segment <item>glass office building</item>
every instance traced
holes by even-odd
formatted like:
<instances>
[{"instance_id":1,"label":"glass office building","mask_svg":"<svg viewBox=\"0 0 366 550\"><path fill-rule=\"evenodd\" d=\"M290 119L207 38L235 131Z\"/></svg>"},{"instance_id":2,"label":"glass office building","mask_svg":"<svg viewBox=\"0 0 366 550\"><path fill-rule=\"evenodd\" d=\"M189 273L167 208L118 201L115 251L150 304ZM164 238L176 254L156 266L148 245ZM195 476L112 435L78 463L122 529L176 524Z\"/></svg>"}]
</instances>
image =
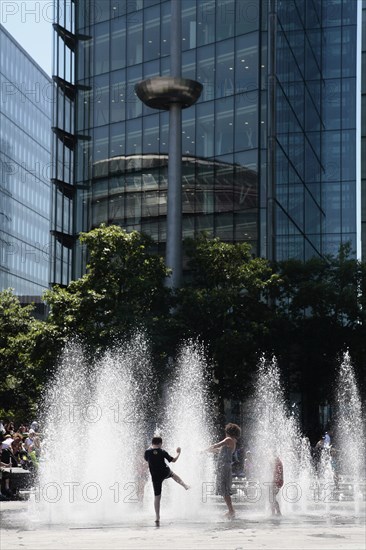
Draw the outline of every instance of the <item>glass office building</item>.
<instances>
[{"instance_id":1,"label":"glass office building","mask_svg":"<svg viewBox=\"0 0 366 550\"><path fill-rule=\"evenodd\" d=\"M361 87L362 91L361 104L361 179L361 233L362 258L366 259L366 193L362 191L366 190L366 0L363 0L362 7L362 32L361 77Z\"/></svg>"},{"instance_id":2,"label":"glass office building","mask_svg":"<svg viewBox=\"0 0 366 550\"><path fill-rule=\"evenodd\" d=\"M249 242L255 255L279 260L294 257L302 259L337 251L340 242L351 242L353 250L360 256L360 150L356 143L360 126L360 106L357 97L360 75L359 62L361 9L355 0L183 0L182 5L182 76L203 83L203 92L196 105L183 111L182 138L183 236L191 236L205 230L229 242ZM170 0L55 0L55 77L53 206L54 264L51 282L64 284L82 273L84 262L76 243L77 234L106 222L144 231L155 239L159 252L164 253L166 239L167 167L169 114L144 106L134 93L134 85L142 79L170 74Z\"/></svg>"},{"instance_id":3,"label":"glass office building","mask_svg":"<svg viewBox=\"0 0 366 550\"><path fill-rule=\"evenodd\" d=\"M0 25L0 210L0 289L13 288L16 295L39 297L48 286L49 280L50 208L51 125L52 107L52 81L46 74L4 28Z\"/></svg>"}]
</instances>

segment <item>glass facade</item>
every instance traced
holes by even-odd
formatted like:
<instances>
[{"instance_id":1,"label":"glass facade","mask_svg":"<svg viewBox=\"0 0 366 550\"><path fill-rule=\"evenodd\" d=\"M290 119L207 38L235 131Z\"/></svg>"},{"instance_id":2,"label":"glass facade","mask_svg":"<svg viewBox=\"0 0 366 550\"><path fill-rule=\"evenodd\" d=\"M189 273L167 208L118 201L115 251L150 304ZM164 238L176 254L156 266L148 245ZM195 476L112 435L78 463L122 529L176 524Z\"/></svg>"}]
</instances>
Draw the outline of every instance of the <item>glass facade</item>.
<instances>
[{"instance_id":1,"label":"glass facade","mask_svg":"<svg viewBox=\"0 0 366 550\"><path fill-rule=\"evenodd\" d=\"M362 66L361 73L362 80L361 81L362 92L361 105L361 232L362 254L362 259L365 260L366 256L366 0L363 0L362 5L362 55L361 62Z\"/></svg>"},{"instance_id":2,"label":"glass facade","mask_svg":"<svg viewBox=\"0 0 366 550\"><path fill-rule=\"evenodd\" d=\"M355 254L357 250L357 216L356 193L357 189L356 168L359 161L356 154L356 137L357 115L356 111L357 41L357 2L345 0L313 1L305 0L293 2L279 0L277 4L276 95L276 259L294 257L306 259L316 254L337 253L340 243L349 242Z\"/></svg>"},{"instance_id":3,"label":"glass facade","mask_svg":"<svg viewBox=\"0 0 366 550\"><path fill-rule=\"evenodd\" d=\"M183 235L191 236L203 230L231 242L250 242L254 254L274 259L293 257L302 259L334 251L343 240L356 244L355 204L356 196L355 154L356 110L352 102L355 97L357 4L352 0L266 0L183 0L182 5L182 76L203 83L203 92L197 104L183 111ZM78 276L83 270L83 255L75 247L74 240L79 231L92 229L102 222L119 224L129 230L139 229L153 236L161 253L165 251L168 135L169 114L143 106L133 89L141 79L170 74L170 0L56 0L55 68L59 77L69 82L69 87L58 85L59 104L67 115L58 120L54 149L60 160L66 151L71 157L67 174L54 176L59 182L54 200L54 218L60 263L54 271L54 282L67 282L67 276Z\"/></svg>"},{"instance_id":4,"label":"glass facade","mask_svg":"<svg viewBox=\"0 0 366 550\"><path fill-rule=\"evenodd\" d=\"M359 2L342 2L325 3L322 8L323 38L324 44L322 56L322 71L324 82L322 97L322 108L323 128L321 144L322 148L322 159L324 171L322 175L322 204L324 212L323 243L323 252L337 253L340 242L349 242L356 253L357 246L357 209L356 200L357 186L361 183L356 181L357 164L361 161L356 156L357 114L356 109L357 99L357 19Z\"/></svg>"},{"instance_id":5,"label":"glass facade","mask_svg":"<svg viewBox=\"0 0 366 550\"><path fill-rule=\"evenodd\" d=\"M52 81L0 24L0 221L0 289L13 288L17 295L39 297L48 286L49 276L50 186L50 172L51 164L50 149L51 143Z\"/></svg>"}]
</instances>

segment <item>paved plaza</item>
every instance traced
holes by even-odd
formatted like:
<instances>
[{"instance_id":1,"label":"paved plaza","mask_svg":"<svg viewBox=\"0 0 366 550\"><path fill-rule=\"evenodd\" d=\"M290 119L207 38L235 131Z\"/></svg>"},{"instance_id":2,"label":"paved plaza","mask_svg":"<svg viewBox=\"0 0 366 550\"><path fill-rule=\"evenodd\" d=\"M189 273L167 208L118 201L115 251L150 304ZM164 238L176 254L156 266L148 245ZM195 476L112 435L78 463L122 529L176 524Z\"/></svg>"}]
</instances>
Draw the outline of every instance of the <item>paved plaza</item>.
<instances>
[{"instance_id":1,"label":"paved plaza","mask_svg":"<svg viewBox=\"0 0 366 550\"><path fill-rule=\"evenodd\" d=\"M70 550L107 550L111 549L136 550L150 550L154 548L181 550L254 550L263 549L274 550L278 549L293 550L303 549L340 550L364 550L366 546L366 535L364 518L341 515L297 515L275 519L260 515L247 514L244 510L240 511L236 520L230 522L222 520L222 509L213 510L209 521L205 520L195 522L172 518L162 519L160 528L154 527L153 514L146 514L130 523L122 520L118 525L74 527L41 525L30 522L27 513L27 502L10 502L1 504L1 533L0 546L1 550Z\"/></svg>"}]
</instances>

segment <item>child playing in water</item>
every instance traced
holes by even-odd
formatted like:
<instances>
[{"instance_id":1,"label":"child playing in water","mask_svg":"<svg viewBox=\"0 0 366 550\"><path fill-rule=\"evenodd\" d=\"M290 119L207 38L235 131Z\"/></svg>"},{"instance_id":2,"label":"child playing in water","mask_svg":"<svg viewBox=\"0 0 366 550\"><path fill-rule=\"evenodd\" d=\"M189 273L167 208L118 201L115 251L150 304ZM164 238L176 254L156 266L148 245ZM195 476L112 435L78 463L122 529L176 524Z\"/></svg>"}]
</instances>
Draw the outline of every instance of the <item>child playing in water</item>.
<instances>
[{"instance_id":1,"label":"child playing in water","mask_svg":"<svg viewBox=\"0 0 366 550\"><path fill-rule=\"evenodd\" d=\"M271 510L273 515L281 516L280 506L276 498L278 493L282 487L284 483L283 468L283 464L280 458L276 455L274 455L273 468L273 472L272 489L273 493L270 497Z\"/></svg>"},{"instance_id":2,"label":"child playing in water","mask_svg":"<svg viewBox=\"0 0 366 550\"><path fill-rule=\"evenodd\" d=\"M222 495L228 508L228 512L225 514L228 519L235 519L235 511L232 504L231 494L232 478L232 456L236 449L238 439L241 433L241 428L236 424L230 423L225 426L225 438L221 441L208 447L205 451L218 453L216 484L216 494Z\"/></svg>"},{"instance_id":3,"label":"child playing in water","mask_svg":"<svg viewBox=\"0 0 366 550\"><path fill-rule=\"evenodd\" d=\"M148 463L153 485L155 498L154 499L154 506L156 517L155 523L158 527L160 524L160 506L162 487L162 482L166 479L171 478L188 490L189 486L184 483L181 478L171 471L169 467L166 465L165 460L169 462L176 462L180 456L181 450L179 446L176 450L177 456L173 458L166 451L162 449L162 437L153 437L151 447L145 451L144 458Z\"/></svg>"}]
</instances>

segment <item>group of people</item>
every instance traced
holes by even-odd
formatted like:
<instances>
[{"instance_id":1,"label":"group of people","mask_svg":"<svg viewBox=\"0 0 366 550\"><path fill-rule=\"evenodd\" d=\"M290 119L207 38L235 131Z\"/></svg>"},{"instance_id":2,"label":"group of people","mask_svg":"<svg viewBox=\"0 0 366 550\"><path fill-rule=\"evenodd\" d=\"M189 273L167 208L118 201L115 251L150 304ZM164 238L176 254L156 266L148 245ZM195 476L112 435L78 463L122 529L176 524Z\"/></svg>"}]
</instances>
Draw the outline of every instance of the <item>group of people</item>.
<instances>
[{"instance_id":1,"label":"group of people","mask_svg":"<svg viewBox=\"0 0 366 550\"><path fill-rule=\"evenodd\" d=\"M41 451L41 439L38 430L38 423L34 422L29 426L20 425L16 431L13 423L4 424L0 420L0 451L1 485L0 500L6 500L14 498L14 491L11 485L11 468L22 467L34 474L37 472ZM238 446L241 430L237 424L230 423L225 426L225 437L221 440L202 450L202 453L217 453L216 468L216 494L222 496L227 506L227 511L225 515L228 519L236 518L232 500L232 489L233 465ZM167 463L175 463L181 455L181 447L176 448L176 456L171 456L163 447L162 437L152 437L151 445L144 453L144 459L148 464L153 486L154 495L155 525L160 526L160 507L163 481L170 478L179 484L186 490L190 488L176 473L171 470ZM271 503L273 515L281 515L280 509L276 497L283 484L283 468L280 457L273 455L273 487ZM146 469L140 461L137 474L141 482L138 486L141 499L142 500L146 478ZM244 472L249 480L252 473L253 465L250 451L247 451L244 463Z\"/></svg>"},{"instance_id":2,"label":"group of people","mask_svg":"<svg viewBox=\"0 0 366 550\"><path fill-rule=\"evenodd\" d=\"M237 447L238 440L241 434L241 428L236 424L230 423L225 426L225 438L200 452L208 452L217 453L218 457L216 467L216 494L223 497L228 509L225 515L228 519L235 519L235 512L232 501L232 468L233 456ZM166 452L162 447L162 437L153 437L151 447L145 451L144 458L148 463L153 485L154 493L155 522L156 526L160 526L160 509L162 486L164 480L171 478L182 486L186 491L190 488L182 479L170 469L166 462L176 462L180 456L181 450L179 446L176 450L177 455L173 457ZM280 489L283 485L283 466L280 457L273 455L273 469L272 492L270 501L273 515L281 515L279 504L276 497Z\"/></svg>"},{"instance_id":3,"label":"group of people","mask_svg":"<svg viewBox=\"0 0 366 550\"><path fill-rule=\"evenodd\" d=\"M16 431L13 422L4 423L0 420L0 480L1 484L0 497L0 501L12 499L16 497L14 487L12 487L12 468L23 468L32 474L36 473L38 467L41 450L41 441L37 422L33 422L29 427L21 424Z\"/></svg>"}]
</instances>

